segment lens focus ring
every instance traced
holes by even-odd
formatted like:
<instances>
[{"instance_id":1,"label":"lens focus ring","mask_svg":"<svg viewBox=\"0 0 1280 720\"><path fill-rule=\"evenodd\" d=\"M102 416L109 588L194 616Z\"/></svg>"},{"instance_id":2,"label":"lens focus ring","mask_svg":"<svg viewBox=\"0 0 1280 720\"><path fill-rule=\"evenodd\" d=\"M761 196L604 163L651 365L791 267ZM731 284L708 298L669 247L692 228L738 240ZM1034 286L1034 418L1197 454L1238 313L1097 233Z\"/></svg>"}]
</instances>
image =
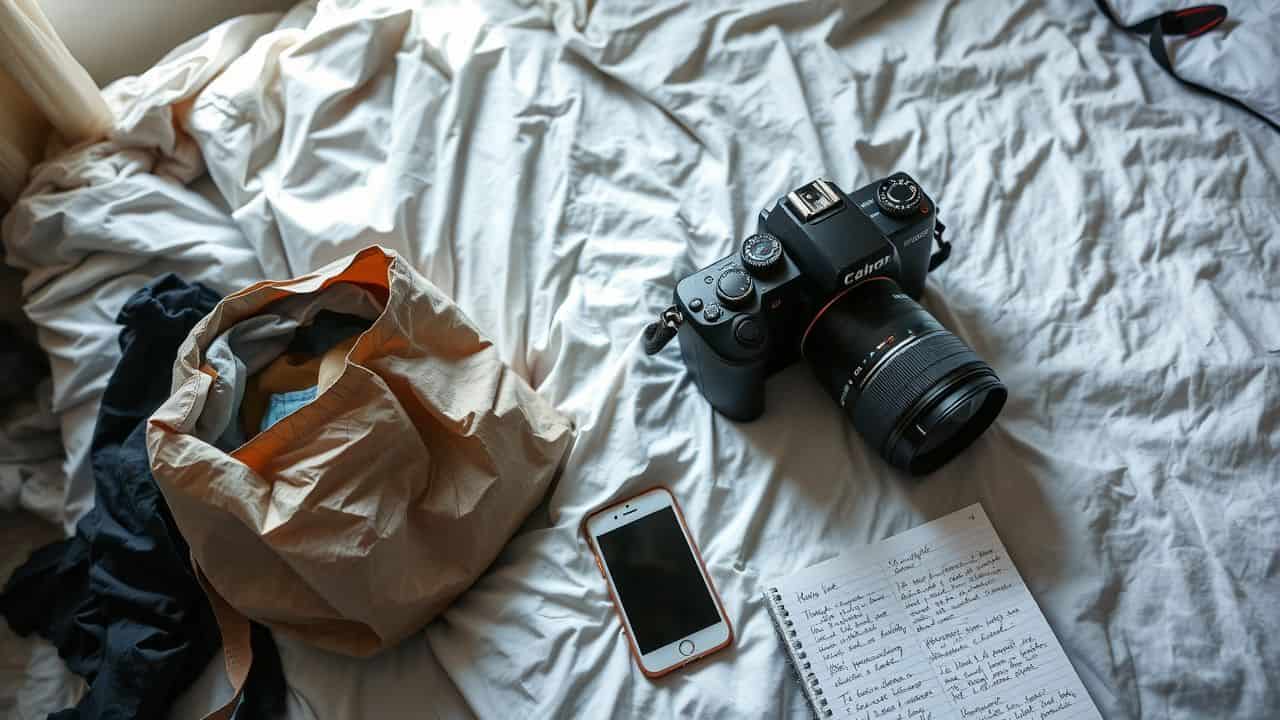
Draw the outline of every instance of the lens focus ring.
<instances>
[{"instance_id":1,"label":"lens focus ring","mask_svg":"<svg viewBox=\"0 0 1280 720\"><path fill-rule=\"evenodd\" d=\"M938 331L919 340L899 353L883 366L855 401L852 416L855 427L864 433L869 443L877 449L882 449L898 420L934 385L949 374L969 363L983 363L964 341L948 331Z\"/></svg>"},{"instance_id":2,"label":"lens focus ring","mask_svg":"<svg viewBox=\"0 0 1280 720\"><path fill-rule=\"evenodd\" d=\"M997 417L1008 393L991 368L961 339L944 328L927 310L901 291L892 280L877 278L878 282L865 282L838 295L815 316L802 342L802 350L818 380L843 409L859 433L877 453L894 466L916 475L932 472L974 442Z\"/></svg>"}]
</instances>

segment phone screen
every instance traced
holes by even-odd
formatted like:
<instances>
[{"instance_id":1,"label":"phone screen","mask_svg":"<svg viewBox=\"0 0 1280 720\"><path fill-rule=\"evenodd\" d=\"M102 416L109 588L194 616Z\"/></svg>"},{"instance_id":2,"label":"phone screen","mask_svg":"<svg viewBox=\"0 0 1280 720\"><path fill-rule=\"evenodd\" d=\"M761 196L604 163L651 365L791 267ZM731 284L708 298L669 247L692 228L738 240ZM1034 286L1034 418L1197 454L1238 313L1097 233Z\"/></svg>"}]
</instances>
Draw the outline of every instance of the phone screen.
<instances>
[{"instance_id":1,"label":"phone screen","mask_svg":"<svg viewBox=\"0 0 1280 720\"><path fill-rule=\"evenodd\" d=\"M607 564L621 603L631 625L639 651L646 654L721 621L716 606L702 575L697 561L671 507L665 507L636 521L597 536L597 542Z\"/></svg>"}]
</instances>

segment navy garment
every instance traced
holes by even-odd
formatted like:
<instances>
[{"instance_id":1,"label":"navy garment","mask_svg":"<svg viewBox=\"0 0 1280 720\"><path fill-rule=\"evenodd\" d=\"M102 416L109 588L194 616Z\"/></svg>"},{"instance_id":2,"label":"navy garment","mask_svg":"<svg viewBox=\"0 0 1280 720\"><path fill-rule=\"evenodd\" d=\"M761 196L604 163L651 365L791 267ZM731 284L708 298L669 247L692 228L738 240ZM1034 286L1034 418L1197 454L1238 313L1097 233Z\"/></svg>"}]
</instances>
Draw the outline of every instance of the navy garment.
<instances>
[{"instance_id":1,"label":"navy garment","mask_svg":"<svg viewBox=\"0 0 1280 720\"><path fill-rule=\"evenodd\" d=\"M286 350L286 354L316 357L322 356L335 346L353 336L367 331L372 325L374 321L356 315L325 309L318 312L310 323L297 329Z\"/></svg>"},{"instance_id":2,"label":"navy garment","mask_svg":"<svg viewBox=\"0 0 1280 720\"><path fill-rule=\"evenodd\" d=\"M54 719L147 720L166 717L176 697L194 681L220 647L220 634L208 601L191 568L188 549L151 474L144 440L146 419L168 396L176 351L194 324L216 306L220 296L202 285L190 285L171 273L153 281L133 295L119 313L121 358L106 387L91 447L96 505L78 524L75 537L39 549L14 574L0 596L0 612L20 636L35 632L51 640L73 672L85 678L90 688L77 706L49 716ZM279 657L269 633L259 626L252 633L255 661L237 718L269 718L283 711L285 686Z\"/></svg>"}]
</instances>

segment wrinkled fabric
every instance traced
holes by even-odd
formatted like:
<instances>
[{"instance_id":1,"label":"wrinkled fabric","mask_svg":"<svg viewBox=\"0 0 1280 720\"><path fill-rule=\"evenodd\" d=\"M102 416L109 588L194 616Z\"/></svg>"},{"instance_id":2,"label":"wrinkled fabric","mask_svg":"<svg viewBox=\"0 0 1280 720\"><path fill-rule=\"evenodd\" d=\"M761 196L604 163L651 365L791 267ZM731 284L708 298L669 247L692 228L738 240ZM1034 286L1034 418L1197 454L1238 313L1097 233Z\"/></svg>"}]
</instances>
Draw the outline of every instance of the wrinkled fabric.
<instances>
[{"instance_id":1,"label":"wrinkled fabric","mask_svg":"<svg viewBox=\"0 0 1280 720\"><path fill-rule=\"evenodd\" d=\"M174 187L165 195L112 195L150 179L130 166L117 185L38 186L15 210L5 237L45 278L27 290L54 361L55 397L88 398L101 383L99 305L115 306L133 276L103 272L130 263L187 262L232 233L256 268L199 257L220 290L307 272L374 242L395 248L491 335L504 360L578 423L578 435L552 496L479 582L424 633L364 664L280 640L300 718L355 718L472 711L487 717L590 715L602 707L637 716L803 717L806 711L757 594L762 583L980 499L1104 717L1124 718L1271 717L1280 675L1278 428L1280 151L1273 131L1238 109L1190 92L1153 63L1143 42L1118 30L1087 0L1021 0L975 9L957 0L810 2L502 3L422 7L376 2L307 4L254 45L226 27L196 40L184 60L206 82L178 99L149 80L134 83L130 113L158 120L124 135L162 158L169 148L197 147L215 181L212 194ZM680 278L734 251L761 207L819 174L852 188L898 169L909 171L938 202L956 252L931 278L924 304L988 360L1009 386L1010 400L996 424L973 448L924 482L907 482L873 455L802 366L770 379L763 418L744 425L717 418L689 382L675 346L646 359L637 340ZM677 495L739 635L735 647L656 684L640 677L576 526L588 508L658 482ZM1173 44L1180 73L1189 56L1270 27L1264 21ZM66 179L120 176L118 153L65 162ZM70 404L58 410L68 439L93 425ZM1240 62L1241 82L1271 79L1273 63ZM46 256L52 248L71 248L72 262Z\"/></svg>"},{"instance_id":2,"label":"wrinkled fabric","mask_svg":"<svg viewBox=\"0 0 1280 720\"><path fill-rule=\"evenodd\" d=\"M22 289L21 299L0 307L0 314L28 314L40 330L40 345L50 358L53 375L52 411L56 414L66 453L56 485L39 494L70 536L78 519L92 507L94 482L89 456L101 395L119 357L117 314L130 295L164 272L174 272L226 294L267 276L207 176L199 149L175 119L185 113L184 105L264 32L301 27L314 15L314 7L304 4L284 16L269 13L232 19L178 47L142 76L121 78L103 91L117 121L109 141L71 149L55 156L34 170L21 200L0 226L6 250L5 262L35 273L2 289ZM429 708L451 718L467 712L461 696L425 645L413 654L412 682L367 680L358 674L364 665L337 662L333 655L296 643L290 661L324 682L298 681L308 694L288 697L290 717L309 719L337 712L366 718L410 695L412 708ZM20 720L42 718L78 697L76 680L49 646L8 648L10 635L0 635L0 643L15 655L31 657L24 684L0 688L0 698L16 698ZM193 697L182 697L178 719L195 716L222 702L226 681L221 661L214 658ZM391 662L376 666L405 669L405 663ZM335 688L345 688L341 696L327 696ZM342 674L320 669L342 666ZM159 212L158 208L180 208L180 212Z\"/></svg>"},{"instance_id":3,"label":"wrinkled fabric","mask_svg":"<svg viewBox=\"0 0 1280 720\"><path fill-rule=\"evenodd\" d=\"M55 645L71 670L89 681L88 691L74 707L49 716L61 720L76 718L145 720L166 717L173 700L202 671L219 644L218 627L189 563L187 546L177 529L149 471L143 433L146 416L167 396L173 357L189 329L218 302L218 294L170 275L157 280L136 293L120 312L122 358L105 391L92 451L97 493L94 508L80 520L75 537L39 548L12 575L0 596L0 612L19 635L39 633ZM273 682L259 682L240 718L270 717L268 710L283 708L284 682L277 663ZM261 664L264 672L273 665L268 661Z\"/></svg>"},{"instance_id":4,"label":"wrinkled fabric","mask_svg":"<svg viewBox=\"0 0 1280 720\"><path fill-rule=\"evenodd\" d=\"M58 429L58 422L50 407L51 383L47 377L27 387L32 397L13 401L0 408L0 511L26 510L51 523L61 523L65 516L63 489L66 481L62 470L63 448Z\"/></svg>"},{"instance_id":5,"label":"wrinkled fabric","mask_svg":"<svg viewBox=\"0 0 1280 720\"><path fill-rule=\"evenodd\" d=\"M63 448L58 429L57 418L50 409L51 383L46 376L24 384L26 398L17 393L0 407L0 511L27 510L50 522L60 523L65 515L62 490L65 480L62 469ZM26 370L20 370L14 374L20 381Z\"/></svg>"},{"instance_id":6,"label":"wrinkled fabric","mask_svg":"<svg viewBox=\"0 0 1280 720\"><path fill-rule=\"evenodd\" d=\"M83 681L69 672L53 646L36 637L21 638L4 622L0 622L0 716L13 720L46 720L49 710L74 705L86 690ZM29 513L0 511L0 578L7 581L13 570L26 561L32 550L63 537L58 527L41 520Z\"/></svg>"},{"instance_id":7,"label":"wrinkled fabric","mask_svg":"<svg viewBox=\"0 0 1280 720\"><path fill-rule=\"evenodd\" d=\"M52 387L49 364L35 339L35 330L20 309L20 273L0 265L0 511L26 510L51 523L61 524L65 517L65 477L62 464L64 454L57 417L52 408Z\"/></svg>"},{"instance_id":8,"label":"wrinkled fabric","mask_svg":"<svg viewBox=\"0 0 1280 720\"><path fill-rule=\"evenodd\" d=\"M256 45L200 94L187 124L210 162L210 173L267 267L283 276L331 260L371 237L401 252L460 303L583 429L550 505L550 526L517 537L498 567L426 632L433 649L478 714L570 715L603 705L631 715L762 716L804 713L757 595L763 581L981 499L1104 715L1119 717L1267 716L1280 700L1276 553L1276 399L1278 150L1272 131L1233 107L1189 93L1089 3L1021 1L976 14L958 3L750 4L729 9L683 2L644 6L553 4L548 14L493 3L444 17L380 5L321 6L311 29ZM756 210L817 174L854 187L898 169L910 171L936 199L956 241L953 257L931 280L925 304L997 369L1012 393L998 424L969 452L920 485L905 483L870 452L801 366L770 381L765 418L743 426L716 417L690 384L674 348L646 360L636 341L680 277L729 253L754 226ZM640 681L588 555L571 529L592 506L662 481L679 496L740 635L735 649L684 674L676 688Z\"/></svg>"},{"instance_id":9,"label":"wrinkled fabric","mask_svg":"<svg viewBox=\"0 0 1280 720\"><path fill-rule=\"evenodd\" d=\"M170 395L148 421L147 442L152 470L211 595L228 648L228 670L237 662L222 606L320 648L362 658L390 648L434 619L481 575L545 493L571 438L571 424L500 360L492 344L448 298L393 253L375 245L294 280L259 283L226 298L193 328L177 353ZM318 364L318 395L303 408L228 453L213 444L223 429L206 423L206 413L225 374L209 364L209 351L247 325L252 331L229 343L240 366L257 373L272 349L283 353L296 331L323 309L362 313L369 301L379 306L367 332L331 347Z\"/></svg>"},{"instance_id":10,"label":"wrinkled fabric","mask_svg":"<svg viewBox=\"0 0 1280 720\"><path fill-rule=\"evenodd\" d=\"M41 346L49 356L54 378L52 406L59 419L65 446L64 527L70 536L78 519L92 506L94 482L89 453L101 395L119 357L117 314L130 296L153 278L172 272L226 294L263 275L260 264L221 202L185 187L205 172L198 146L175 124L183 103L280 18L275 14L234 19L176 49L141 78L124 78L103 91L116 123L107 141L76 146L33 168L22 197L4 217L2 229L7 264L28 272L22 283L24 312L39 329ZM183 206L182 214L155 210Z\"/></svg>"},{"instance_id":11,"label":"wrinkled fabric","mask_svg":"<svg viewBox=\"0 0 1280 720\"><path fill-rule=\"evenodd\" d=\"M21 310L21 273L0 264L0 377L8 381L0 390L0 583L7 581L13 570L25 561L32 550L62 536L60 530L65 514L65 477L62 464L64 456L58 419L51 409L52 389L48 363L35 339L35 330ZM83 682L68 671L52 646L36 638L20 638L4 623L0 623L0 715L15 720L43 720L49 709L73 705L83 693Z\"/></svg>"}]
</instances>

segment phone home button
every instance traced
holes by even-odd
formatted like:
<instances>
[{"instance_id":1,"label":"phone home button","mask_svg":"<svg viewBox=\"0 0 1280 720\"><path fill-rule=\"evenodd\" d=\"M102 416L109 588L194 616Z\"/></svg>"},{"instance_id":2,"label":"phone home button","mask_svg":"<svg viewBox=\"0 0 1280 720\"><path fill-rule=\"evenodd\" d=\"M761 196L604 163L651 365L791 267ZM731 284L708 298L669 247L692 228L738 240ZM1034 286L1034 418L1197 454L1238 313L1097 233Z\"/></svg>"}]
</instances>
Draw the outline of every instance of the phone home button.
<instances>
[{"instance_id":1,"label":"phone home button","mask_svg":"<svg viewBox=\"0 0 1280 720\"><path fill-rule=\"evenodd\" d=\"M678 651L685 656L689 656L695 651L695 644L690 640L683 640L678 646Z\"/></svg>"}]
</instances>

